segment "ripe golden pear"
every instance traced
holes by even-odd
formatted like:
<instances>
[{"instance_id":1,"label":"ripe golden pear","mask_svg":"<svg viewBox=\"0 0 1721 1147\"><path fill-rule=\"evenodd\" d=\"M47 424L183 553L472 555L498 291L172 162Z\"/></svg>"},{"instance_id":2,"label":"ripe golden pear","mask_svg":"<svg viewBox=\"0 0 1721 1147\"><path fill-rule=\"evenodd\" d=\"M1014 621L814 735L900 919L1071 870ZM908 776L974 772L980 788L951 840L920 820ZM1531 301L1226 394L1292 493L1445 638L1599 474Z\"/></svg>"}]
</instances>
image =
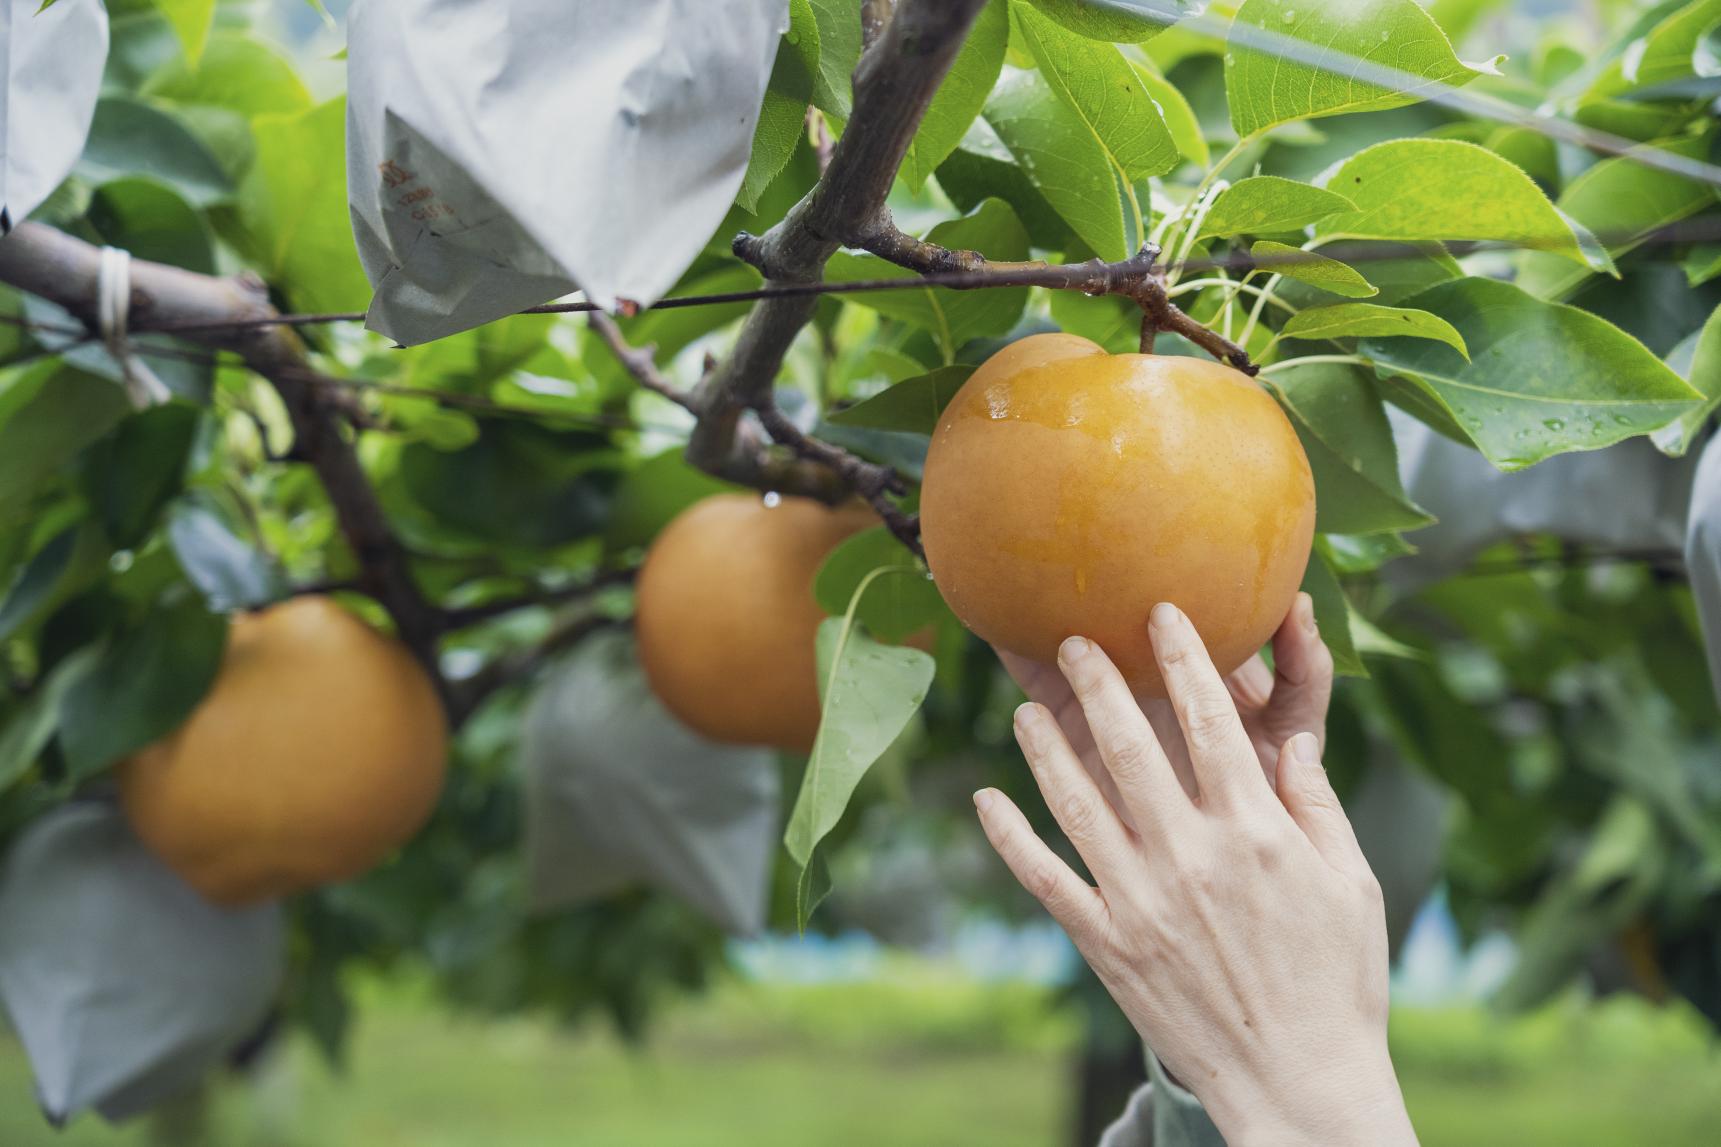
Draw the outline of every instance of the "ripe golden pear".
<instances>
[{"instance_id":1,"label":"ripe golden pear","mask_svg":"<svg viewBox=\"0 0 1721 1147\"><path fill-rule=\"evenodd\" d=\"M179 729L133 755L118 767L123 806L140 839L208 899L231 906L270 899L357 876L375 865L414 834L431 814L443 784L447 742L446 719L431 680L405 648L327 598L306 595L233 620L220 670L208 694Z\"/></svg>"},{"instance_id":2,"label":"ripe golden pear","mask_svg":"<svg viewBox=\"0 0 1721 1147\"><path fill-rule=\"evenodd\" d=\"M820 720L815 644L817 627L827 616L814 597L813 580L828 554L846 538L879 522L870 509L855 503L833 508L807 498L735 492L707 497L682 512L653 541L637 580L635 624L639 658L653 692L678 719L705 738L723 743L768 745L799 753L811 750Z\"/></svg>"},{"instance_id":3,"label":"ripe golden pear","mask_svg":"<svg viewBox=\"0 0 1721 1147\"><path fill-rule=\"evenodd\" d=\"M1153 605L1168 600L1189 615L1222 674L1237 668L1271 637L1294 601L1309 558L1316 516L1311 469L1294 429L1271 395L1242 372L1209 360L1138 354L1113 355L1077 335L1033 335L1002 348L967 380L937 422L926 460L921 506L922 537L930 569L949 606L970 629L998 647L1037 661L1051 663L1062 640L1076 634L1098 641L1140 693L1164 696L1146 625Z\"/></svg>"}]
</instances>

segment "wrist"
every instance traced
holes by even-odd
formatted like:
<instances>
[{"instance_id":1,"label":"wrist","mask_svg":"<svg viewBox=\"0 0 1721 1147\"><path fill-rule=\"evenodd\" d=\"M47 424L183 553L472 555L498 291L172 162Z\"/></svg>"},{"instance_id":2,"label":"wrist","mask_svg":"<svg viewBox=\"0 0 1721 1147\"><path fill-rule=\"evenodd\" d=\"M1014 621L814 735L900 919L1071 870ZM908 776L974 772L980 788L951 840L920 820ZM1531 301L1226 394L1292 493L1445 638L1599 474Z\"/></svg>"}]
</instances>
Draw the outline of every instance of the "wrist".
<instances>
[{"instance_id":1,"label":"wrist","mask_svg":"<svg viewBox=\"0 0 1721 1147\"><path fill-rule=\"evenodd\" d=\"M1330 1060L1305 1062L1306 1070L1296 1073L1279 1072L1276 1079L1257 1078L1245 1081L1243 1088L1215 1088L1212 1096L1199 1096L1229 1147L1415 1147L1417 1142L1389 1056L1384 1049L1365 1061L1348 1065Z\"/></svg>"}]
</instances>

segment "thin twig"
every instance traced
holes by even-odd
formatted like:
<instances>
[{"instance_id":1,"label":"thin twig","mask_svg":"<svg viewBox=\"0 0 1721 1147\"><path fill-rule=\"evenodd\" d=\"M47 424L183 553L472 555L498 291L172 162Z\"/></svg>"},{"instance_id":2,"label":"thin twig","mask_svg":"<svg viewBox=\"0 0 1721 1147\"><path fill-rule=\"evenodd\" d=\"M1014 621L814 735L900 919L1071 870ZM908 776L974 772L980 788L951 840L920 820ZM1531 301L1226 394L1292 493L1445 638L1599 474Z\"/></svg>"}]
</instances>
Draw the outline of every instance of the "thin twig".
<instances>
[{"instance_id":1,"label":"thin twig","mask_svg":"<svg viewBox=\"0 0 1721 1147\"><path fill-rule=\"evenodd\" d=\"M633 583L638 571L635 567L601 572L589 580L573 585L550 588L538 588L526 594L484 602L470 607L444 609L444 626L450 631L466 628L528 608L564 604L585 599L606 589Z\"/></svg>"},{"instance_id":2,"label":"thin twig","mask_svg":"<svg viewBox=\"0 0 1721 1147\"><path fill-rule=\"evenodd\" d=\"M630 345L616 323L601 310L589 313L588 323L600 336L618 360L639 385L665 398L686 410L697 418L702 412L693 396L683 391L663 376L656 366L653 346L637 347Z\"/></svg>"}]
</instances>

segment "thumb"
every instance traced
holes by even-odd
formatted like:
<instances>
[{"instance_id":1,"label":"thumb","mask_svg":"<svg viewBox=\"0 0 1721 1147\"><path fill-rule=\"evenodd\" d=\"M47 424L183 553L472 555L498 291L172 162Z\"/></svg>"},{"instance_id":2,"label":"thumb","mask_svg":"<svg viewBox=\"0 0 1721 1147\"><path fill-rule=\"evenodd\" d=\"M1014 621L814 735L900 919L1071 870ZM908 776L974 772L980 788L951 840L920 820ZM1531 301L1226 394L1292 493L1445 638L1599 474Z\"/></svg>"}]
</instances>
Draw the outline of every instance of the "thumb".
<instances>
[{"instance_id":1,"label":"thumb","mask_svg":"<svg viewBox=\"0 0 1721 1147\"><path fill-rule=\"evenodd\" d=\"M1318 739L1311 732L1300 732L1285 742L1280 751L1275 787L1283 806L1322 856L1335 868L1353 870L1366 864L1352 827L1321 763Z\"/></svg>"}]
</instances>

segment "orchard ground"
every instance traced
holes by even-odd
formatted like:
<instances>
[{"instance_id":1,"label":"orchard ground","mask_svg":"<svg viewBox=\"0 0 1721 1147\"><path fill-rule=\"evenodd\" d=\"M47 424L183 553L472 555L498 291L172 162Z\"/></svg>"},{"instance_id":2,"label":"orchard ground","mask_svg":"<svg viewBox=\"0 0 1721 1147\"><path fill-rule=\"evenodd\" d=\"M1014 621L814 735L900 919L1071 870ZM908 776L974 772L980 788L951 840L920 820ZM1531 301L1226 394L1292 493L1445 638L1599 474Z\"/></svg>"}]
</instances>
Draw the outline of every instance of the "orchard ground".
<instances>
[{"instance_id":1,"label":"orchard ground","mask_svg":"<svg viewBox=\"0 0 1721 1147\"><path fill-rule=\"evenodd\" d=\"M447 1147L481 1141L500 1147L576 1142L597 1147L678 1147L683 1144L852 1147L883 1142L913 1147L965 1142L1027 1147L1063 1142L1068 1132L1072 1056L1081 1026L1046 989L1018 983L981 983L936 964L894 957L869 981L831 984L728 983L709 997L666 1011L644 1054L592 1029L568 1032L539 1019L479 1020L453 1015L408 982L366 983L346 1081L336 1076L296 1037L250 1087L225 1086L212 1105L213 1143L223 1147ZM1721 1057L1702 1020L1683 1006L1657 1008L1633 997L1589 1002L1573 995L1527 1017L1504 1022L1474 1007L1401 1008L1394 1014L1393 1049L1424 1147L1610 1147L1636 1143L1696 1147L1713 1142L1714 1113L1721 1108ZM114 1132L91 1117L58 1134L43 1124L30 1099L29 1071L14 1042L0 1039L0 1141L10 1147L137 1147L153 1141L146 1126Z\"/></svg>"}]
</instances>

